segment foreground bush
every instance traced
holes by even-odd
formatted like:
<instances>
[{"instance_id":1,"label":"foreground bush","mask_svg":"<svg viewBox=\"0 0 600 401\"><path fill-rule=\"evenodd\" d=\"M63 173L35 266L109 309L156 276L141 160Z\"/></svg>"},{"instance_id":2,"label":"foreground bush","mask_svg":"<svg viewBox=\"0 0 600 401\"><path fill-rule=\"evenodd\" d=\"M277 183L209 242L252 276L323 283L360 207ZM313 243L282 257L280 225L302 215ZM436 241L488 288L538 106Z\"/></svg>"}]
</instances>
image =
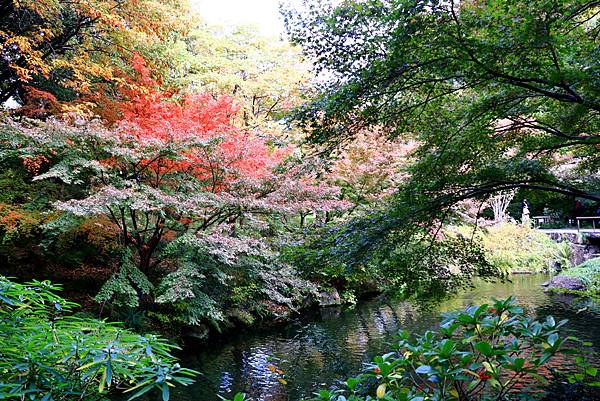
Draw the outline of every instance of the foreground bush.
<instances>
[{"instance_id":1,"label":"foreground bush","mask_svg":"<svg viewBox=\"0 0 600 401\"><path fill-rule=\"evenodd\" d=\"M101 320L77 317L69 314L75 305L54 294L59 287L46 281L37 281L22 285L0 276L0 399L57 400L106 400L115 393L128 392L135 398L155 389L161 392L163 401L169 400L171 386L176 384L187 385L193 381L194 371L180 367L170 352L174 347L155 335L142 336Z\"/></svg>"},{"instance_id":2,"label":"foreground bush","mask_svg":"<svg viewBox=\"0 0 600 401\"><path fill-rule=\"evenodd\" d=\"M542 322L527 317L512 297L505 300L496 300L492 306L486 304L468 308L463 312L447 313L438 332L427 331L424 335L413 338L406 332L402 332L393 352L375 358L365 374L346 380L343 389L323 390L318 395L317 401L372 400L376 398L392 401L455 400L465 401L476 400L507 400L528 378L542 382L546 380L542 375L549 361L561 354L569 354L577 351L565 347L566 341L576 343L575 339L561 337L558 330L567 321L556 322L551 316ZM583 373L568 375L568 381L572 383L584 381L596 385L597 369L588 365L579 357L576 362L584 367Z\"/></svg>"}]
</instances>

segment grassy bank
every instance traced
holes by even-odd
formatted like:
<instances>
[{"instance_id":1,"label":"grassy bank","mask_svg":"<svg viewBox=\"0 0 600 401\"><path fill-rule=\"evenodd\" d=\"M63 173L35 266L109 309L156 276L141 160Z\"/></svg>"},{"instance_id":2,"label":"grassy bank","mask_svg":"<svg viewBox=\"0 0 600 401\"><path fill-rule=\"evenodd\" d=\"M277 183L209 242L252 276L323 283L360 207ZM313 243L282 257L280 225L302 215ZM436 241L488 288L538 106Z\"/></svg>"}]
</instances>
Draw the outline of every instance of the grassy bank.
<instances>
[{"instance_id":1,"label":"grassy bank","mask_svg":"<svg viewBox=\"0 0 600 401\"><path fill-rule=\"evenodd\" d=\"M600 300L600 258L593 258L575 267L568 269L561 273L561 276L563 276L580 280L585 286L585 290L569 290L557 288L550 289L555 292L563 292L592 297Z\"/></svg>"}]
</instances>

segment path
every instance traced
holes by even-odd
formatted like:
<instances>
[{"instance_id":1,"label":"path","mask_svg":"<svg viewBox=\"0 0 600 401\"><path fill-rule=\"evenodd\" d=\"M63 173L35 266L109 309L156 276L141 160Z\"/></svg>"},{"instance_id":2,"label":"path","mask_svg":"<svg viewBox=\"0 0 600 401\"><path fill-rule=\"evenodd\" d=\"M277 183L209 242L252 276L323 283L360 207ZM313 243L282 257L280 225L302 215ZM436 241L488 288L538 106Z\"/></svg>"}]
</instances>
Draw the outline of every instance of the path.
<instances>
[{"instance_id":1,"label":"path","mask_svg":"<svg viewBox=\"0 0 600 401\"><path fill-rule=\"evenodd\" d=\"M568 234L589 233L596 233L600 234L600 229L587 229L567 228L562 228L560 229L536 229L539 231L548 234Z\"/></svg>"}]
</instances>

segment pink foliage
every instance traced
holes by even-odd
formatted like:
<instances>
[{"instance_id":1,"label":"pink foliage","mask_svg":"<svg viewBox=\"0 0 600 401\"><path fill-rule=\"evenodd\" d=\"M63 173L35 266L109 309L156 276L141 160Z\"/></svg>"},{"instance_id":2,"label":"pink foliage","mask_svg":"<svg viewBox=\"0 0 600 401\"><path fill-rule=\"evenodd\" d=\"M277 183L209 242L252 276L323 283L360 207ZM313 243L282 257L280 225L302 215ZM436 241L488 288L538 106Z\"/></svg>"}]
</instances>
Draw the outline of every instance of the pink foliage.
<instances>
[{"instance_id":1,"label":"pink foliage","mask_svg":"<svg viewBox=\"0 0 600 401\"><path fill-rule=\"evenodd\" d=\"M350 199L357 202L364 201L375 201L393 193L398 183L407 178L407 173L405 168L411 160L411 153L416 149L416 143L412 142L391 141L387 139L379 132L362 132L357 135L352 143L348 144L339 155L328 176L329 181L343 188Z\"/></svg>"}]
</instances>

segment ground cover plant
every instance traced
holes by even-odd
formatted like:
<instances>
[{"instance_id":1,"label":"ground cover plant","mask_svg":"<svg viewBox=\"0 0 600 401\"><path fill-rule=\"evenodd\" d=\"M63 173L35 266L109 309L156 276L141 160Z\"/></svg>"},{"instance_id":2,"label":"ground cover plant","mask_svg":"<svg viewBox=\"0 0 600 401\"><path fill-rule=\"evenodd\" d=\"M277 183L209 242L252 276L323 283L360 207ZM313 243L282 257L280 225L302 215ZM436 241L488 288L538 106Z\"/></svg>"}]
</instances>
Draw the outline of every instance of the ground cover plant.
<instances>
[{"instance_id":1,"label":"ground cover plant","mask_svg":"<svg viewBox=\"0 0 600 401\"><path fill-rule=\"evenodd\" d=\"M528 225L505 222L480 228L465 226L456 229L460 234L482 244L487 260L505 274L516 273L530 273L553 272L559 269L567 269L571 265L569 260L571 251L569 241L556 242L544 233L538 231ZM454 231L450 228L450 232Z\"/></svg>"},{"instance_id":2,"label":"ground cover plant","mask_svg":"<svg viewBox=\"0 0 600 401\"><path fill-rule=\"evenodd\" d=\"M579 290L571 290L559 288L551 288L551 291L558 292L566 292L585 296L589 296L596 299L600 298L600 261L597 257L586 261L576 266L561 272L559 277L565 277L579 280L583 284L583 289Z\"/></svg>"}]
</instances>

